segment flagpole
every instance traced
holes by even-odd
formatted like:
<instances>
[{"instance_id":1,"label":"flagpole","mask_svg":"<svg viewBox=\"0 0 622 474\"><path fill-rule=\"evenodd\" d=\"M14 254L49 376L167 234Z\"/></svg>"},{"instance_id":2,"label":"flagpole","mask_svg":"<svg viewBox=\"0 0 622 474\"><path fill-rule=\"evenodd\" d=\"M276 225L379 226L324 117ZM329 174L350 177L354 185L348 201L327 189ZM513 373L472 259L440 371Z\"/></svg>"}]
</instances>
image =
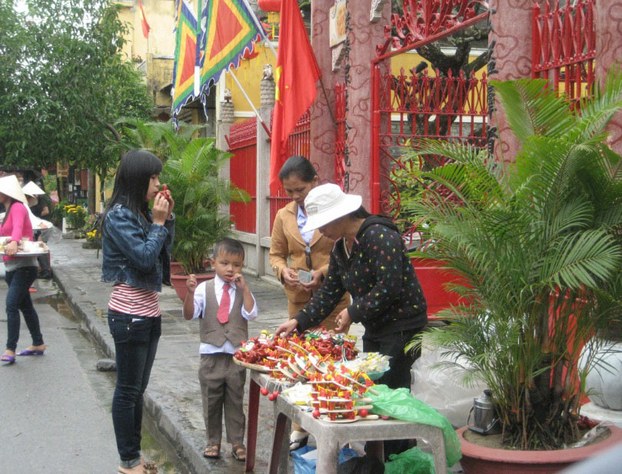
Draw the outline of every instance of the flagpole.
<instances>
[{"instance_id":1,"label":"flagpole","mask_svg":"<svg viewBox=\"0 0 622 474\"><path fill-rule=\"evenodd\" d=\"M269 39L266 35L263 27L256 16L254 12L250 6L247 0L242 0L244 4L249 12L254 23L263 38L266 42L276 58L277 58L277 52Z\"/></svg>"},{"instance_id":2,"label":"flagpole","mask_svg":"<svg viewBox=\"0 0 622 474\"><path fill-rule=\"evenodd\" d=\"M253 110L269 138L271 138L271 134L270 131L262 118L247 94L243 87L231 69L226 72L228 72L234 80L240 90Z\"/></svg>"},{"instance_id":3,"label":"flagpole","mask_svg":"<svg viewBox=\"0 0 622 474\"><path fill-rule=\"evenodd\" d=\"M197 7L196 39L195 52L196 50L195 57L194 82L194 94L197 98L200 96L201 84L201 67L199 59L200 57L200 53L202 37L203 32L201 23L202 19L202 1L198 0Z\"/></svg>"}]
</instances>

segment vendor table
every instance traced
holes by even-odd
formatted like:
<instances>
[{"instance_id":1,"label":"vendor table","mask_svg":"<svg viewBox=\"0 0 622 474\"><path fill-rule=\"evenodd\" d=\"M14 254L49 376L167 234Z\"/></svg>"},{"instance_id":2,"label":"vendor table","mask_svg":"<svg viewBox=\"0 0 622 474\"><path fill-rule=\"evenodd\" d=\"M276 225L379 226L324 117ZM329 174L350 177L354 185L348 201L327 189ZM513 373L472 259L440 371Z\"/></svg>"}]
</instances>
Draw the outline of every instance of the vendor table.
<instances>
[{"instance_id":1,"label":"vendor table","mask_svg":"<svg viewBox=\"0 0 622 474\"><path fill-rule=\"evenodd\" d=\"M316 472L324 474L332 474L337 472L339 450L344 444L356 441L368 442L368 454L374 455L383 461L383 440L406 439L421 439L429 443L433 453L436 474L446 474L445 446L442 430L433 426L390 419L386 420L365 420L348 423L329 422L313 418L312 414L289 402L283 396L279 396L274 405L275 427L269 472L273 474L286 473L289 455L289 434L292 421L299 424L315 438L318 451ZM249 394L249 406L247 430L247 451L246 472L252 471L254 467L256 448L257 426L260 388L270 384L271 380L267 375L251 370L251 378Z\"/></svg>"}]
</instances>

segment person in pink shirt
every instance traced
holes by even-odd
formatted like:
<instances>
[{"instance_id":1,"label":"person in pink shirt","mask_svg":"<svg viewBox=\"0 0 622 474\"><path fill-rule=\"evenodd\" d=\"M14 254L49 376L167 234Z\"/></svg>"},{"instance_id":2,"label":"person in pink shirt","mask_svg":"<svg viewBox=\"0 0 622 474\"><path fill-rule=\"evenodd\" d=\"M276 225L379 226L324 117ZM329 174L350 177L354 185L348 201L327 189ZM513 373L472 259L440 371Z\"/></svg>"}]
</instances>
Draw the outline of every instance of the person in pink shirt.
<instances>
[{"instance_id":1,"label":"person in pink shirt","mask_svg":"<svg viewBox=\"0 0 622 474\"><path fill-rule=\"evenodd\" d=\"M0 202L4 207L6 211L0 226L0 240L3 244L3 257L6 273L5 277L8 288L6 300L6 306L8 333L5 351L0 360L11 364L15 362L17 344L20 330L20 311L21 311L32 338L32 345L21 351L16 355L25 356L43 355L46 348L40 328L39 318L32 301L29 289L37 276L38 264L35 256L16 256L19 242L23 239L33 240L33 231L27 207L27 200L15 175L0 177Z\"/></svg>"}]
</instances>

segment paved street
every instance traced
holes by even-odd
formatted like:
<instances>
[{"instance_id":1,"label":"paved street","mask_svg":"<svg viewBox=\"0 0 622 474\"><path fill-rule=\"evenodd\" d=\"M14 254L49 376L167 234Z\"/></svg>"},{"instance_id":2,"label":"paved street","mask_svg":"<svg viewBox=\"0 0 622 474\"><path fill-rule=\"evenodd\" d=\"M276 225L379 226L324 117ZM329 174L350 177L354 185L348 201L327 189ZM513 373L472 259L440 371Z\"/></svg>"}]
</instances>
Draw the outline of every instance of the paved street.
<instances>
[{"instance_id":1,"label":"paved street","mask_svg":"<svg viewBox=\"0 0 622 474\"><path fill-rule=\"evenodd\" d=\"M80 324L62 316L48 304L37 304L44 337L50 349L43 357L18 357L16 364L0 366L0 417L2 429L0 448L0 472L9 473L112 473L118 464L110 415L109 400L101 398L96 388L111 385L104 375L95 371L96 353L86 339L78 333ZM4 303L6 296L6 286L3 281L0 285L0 299L2 306L0 321L0 336L3 346L6 339L6 316L4 310ZM33 296L40 299L55 293L55 285L50 282L40 282L39 289ZM18 350L31 344L30 336L22 320ZM84 366L88 360L91 364Z\"/></svg>"},{"instance_id":2,"label":"paved street","mask_svg":"<svg viewBox=\"0 0 622 474\"><path fill-rule=\"evenodd\" d=\"M4 439L0 447L0 472L33 473L65 472L109 474L118 464L110 415L113 375L94 371L98 358L113 357L114 347L106 322L106 308L110 287L100 281L101 256L94 250L82 249L80 240L62 239L50 243L55 281L36 280L38 291L33 294L43 327L43 333L49 348L44 357L19 358L17 363L0 369L0 394L4 402L0 408ZM221 460L206 460L201 454L206 442L198 379L198 323L181 318L181 302L172 288L165 287L161 295L163 314L163 330L145 404L151 418L150 430L156 439L172 449L162 460L152 448L145 454L159 463L162 472L199 473L242 473L245 466L231 457L230 445L223 443ZM281 287L274 282L249 276L249 281L258 302L260 317L249 325L250 336L257 335L263 328L273 329L286 318L286 302ZM256 472L267 472L273 425L271 402L261 396ZM77 318L74 322L57 313L53 308L64 300L56 296L59 287ZM6 316L4 312L6 285L2 282L0 286L0 341L6 341ZM23 321L19 349L31 343ZM90 335L91 343L79 335L80 330ZM175 468L165 462L166 458L177 461ZM361 327L354 327L354 333L361 333Z\"/></svg>"},{"instance_id":3,"label":"paved street","mask_svg":"<svg viewBox=\"0 0 622 474\"><path fill-rule=\"evenodd\" d=\"M49 347L44 357L18 360L12 367L2 367L0 389L4 402L0 411L3 426L13 426L0 447L0 472L26 472L35 474L52 472L113 473L118 463L109 411L111 394L109 384L96 392L84 381L85 377L98 378L111 376L93 371L97 358L113 357L114 345L106 324L106 308L110 287L100 281L101 256L94 250L81 249L81 241L69 239L50 242L55 282L37 281L38 292L34 294L44 327L44 336ZM152 432L159 441L165 441L175 452L167 458L178 456L181 461L176 469L159 462L158 454L148 450L145 454L158 462L163 472L198 473L242 473L245 466L231 457L229 444L223 443L221 460L206 460L201 454L206 442L197 374L198 366L198 323L181 318L181 302L172 288L165 287L161 295L161 306L163 310L163 331L145 403L153 421ZM260 309L260 318L249 326L250 335L257 335L264 328L274 329L286 316L286 302L281 287L274 282L250 276L249 280ZM256 472L267 472L273 425L271 402L261 396ZM79 320L72 322L57 314L47 302L46 296L54 293L57 283ZM73 352L66 333L75 333L80 328L95 340L88 363L84 356ZM6 340L6 318L3 308L6 290L5 284L0 282L0 340ZM23 323L20 348L31 343ZM66 470L61 467L74 459L80 467ZM24 469L16 469L21 459ZM360 334L360 326L353 331Z\"/></svg>"}]
</instances>

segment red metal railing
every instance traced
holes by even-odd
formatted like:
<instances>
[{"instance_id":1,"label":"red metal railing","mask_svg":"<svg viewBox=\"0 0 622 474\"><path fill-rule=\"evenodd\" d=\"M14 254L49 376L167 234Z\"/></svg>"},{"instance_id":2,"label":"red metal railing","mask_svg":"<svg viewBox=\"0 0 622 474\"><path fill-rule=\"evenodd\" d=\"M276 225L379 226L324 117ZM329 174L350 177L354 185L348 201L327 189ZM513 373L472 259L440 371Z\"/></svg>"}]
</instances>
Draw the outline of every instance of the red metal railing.
<instances>
[{"instance_id":1,"label":"red metal railing","mask_svg":"<svg viewBox=\"0 0 622 474\"><path fill-rule=\"evenodd\" d=\"M463 74L442 76L437 72L437 76L431 76L425 71L419 74L402 72L398 75L383 73L378 68L373 70L377 101L374 107L373 127L372 132L377 139L379 155L379 160L376 164L380 178L379 211L392 215L397 214L400 203L400 191L393 181L392 176L394 170L403 167L400 159L406 148L417 146L418 139L425 138L448 139L466 141L482 147L486 145L488 112L487 95L488 84L486 74L479 78L474 75L468 77ZM428 163L432 165L436 164L436 157L428 157Z\"/></svg>"},{"instance_id":2,"label":"red metal railing","mask_svg":"<svg viewBox=\"0 0 622 474\"><path fill-rule=\"evenodd\" d=\"M562 7L558 0L544 4L544 11L539 4L534 5L533 16L532 77L548 79L558 93L565 94L574 106L582 98L592 94L595 79L594 66L596 54L596 35L594 19L595 0L578 0L574 2L566 2Z\"/></svg>"},{"instance_id":3,"label":"red metal railing","mask_svg":"<svg viewBox=\"0 0 622 474\"><path fill-rule=\"evenodd\" d=\"M251 196L251 200L246 203L231 202L230 207L230 213L236 229L240 231L252 233L256 233L256 175L257 149L256 118L253 118L231 125L230 133L228 140L230 152L234 155L230 161L230 179L231 183L244 190Z\"/></svg>"},{"instance_id":4,"label":"red metal railing","mask_svg":"<svg viewBox=\"0 0 622 474\"><path fill-rule=\"evenodd\" d=\"M396 196L390 197L391 193L399 193L392 185L390 175L392 164L399 152L399 148L410 144L412 138L419 136L442 138L450 137L468 139L486 135L486 91L473 86L472 78L445 78L447 82L440 78L412 77L406 80L403 73L395 77L386 75L387 61L401 54L441 40L486 20L489 16L488 3L475 0L440 0L433 2L426 0L403 0L402 13L392 13L391 24L385 27L385 41L376 47L376 57L372 59L371 72L371 151L370 188L372 212L392 212L388 208ZM459 105L460 100L454 93L463 94L462 99L476 105L463 107Z\"/></svg>"},{"instance_id":5,"label":"red metal railing","mask_svg":"<svg viewBox=\"0 0 622 474\"><path fill-rule=\"evenodd\" d=\"M309 158L310 154L311 132L310 134L311 116L309 109L299 120L294 130L290 135L288 141L288 156L299 155ZM271 195L268 197L270 205L270 230L272 230L272 225L277 212L289 202L290 200L280 186L276 195Z\"/></svg>"}]
</instances>

